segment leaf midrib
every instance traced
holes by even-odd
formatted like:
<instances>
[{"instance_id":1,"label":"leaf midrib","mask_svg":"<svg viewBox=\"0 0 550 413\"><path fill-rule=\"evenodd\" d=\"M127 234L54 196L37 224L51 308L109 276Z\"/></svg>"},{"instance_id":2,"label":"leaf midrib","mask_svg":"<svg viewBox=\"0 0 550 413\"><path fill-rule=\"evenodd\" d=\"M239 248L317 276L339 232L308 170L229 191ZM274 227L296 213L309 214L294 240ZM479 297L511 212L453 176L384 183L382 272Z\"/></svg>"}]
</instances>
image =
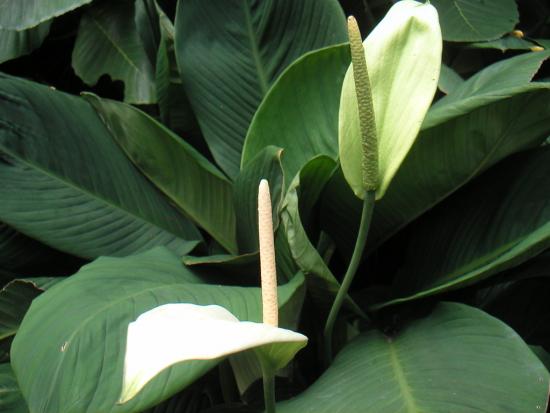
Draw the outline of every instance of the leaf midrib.
<instances>
[{"instance_id":1,"label":"leaf midrib","mask_svg":"<svg viewBox=\"0 0 550 413\"><path fill-rule=\"evenodd\" d=\"M254 31L248 0L243 0L243 9L244 13L247 32L250 42L250 46L252 55L254 62L261 91L262 98L265 96L269 89L267 78L261 58L259 51L259 43Z\"/></svg>"},{"instance_id":2,"label":"leaf midrib","mask_svg":"<svg viewBox=\"0 0 550 413\"><path fill-rule=\"evenodd\" d=\"M388 349L389 353L391 366L393 370L396 379L399 385L403 399L405 403L406 407L408 413L415 413L420 412L413 397L411 389L399 360L397 353L396 346L392 340L393 339L386 339L388 345Z\"/></svg>"}]
</instances>

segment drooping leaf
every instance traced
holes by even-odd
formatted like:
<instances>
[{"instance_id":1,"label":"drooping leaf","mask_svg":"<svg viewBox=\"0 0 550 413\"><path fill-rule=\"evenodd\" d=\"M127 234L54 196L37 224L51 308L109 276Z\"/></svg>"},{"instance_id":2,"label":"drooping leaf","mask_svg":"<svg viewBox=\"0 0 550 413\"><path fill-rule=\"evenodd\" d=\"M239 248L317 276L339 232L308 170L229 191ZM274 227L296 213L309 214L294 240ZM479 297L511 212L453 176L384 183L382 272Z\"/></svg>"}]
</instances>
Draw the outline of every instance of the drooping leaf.
<instances>
[{"instance_id":1,"label":"drooping leaf","mask_svg":"<svg viewBox=\"0 0 550 413\"><path fill-rule=\"evenodd\" d=\"M277 413L319 413L340 411L373 413L390 412L470 413L474 411L486 413L529 412L545 411L548 397L549 373L529 348L511 328L481 311L461 304L442 303L428 317L413 322L393 337L388 337L376 331L362 334L343 349L337 356L332 366L308 389L293 399L277 404Z\"/></svg>"},{"instance_id":2,"label":"drooping leaf","mask_svg":"<svg viewBox=\"0 0 550 413\"><path fill-rule=\"evenodd\" d=\"M117 1L94 4L82 17L72 56L72 65L77 75L88 85L95 85L103 74L108 74L114 80L120 80L124 82L124 98L126 102L139 104L156 103L153 63L149 59L139 36L134 19L134 2Z\"/></svg>"},{"instance_id":3,"label":"drooping leaf","mask_svg":"<svg viewBox=\"0 0 550 413\"><path fill-rule=\"evenodd\" d=\"M0 29L0 38L2 38L2 42L0 44L0 63L28 54L40 46L49 32L51 24L51 20L30 29L22 31Z\"/></svg>"},{"instance_id":4,"label":"drooping leaf","mask_svg":"<svg viewBox=\"0 0 550 413\"><path fill-rule=\"evenodd\" d=\"M0 412L5 413L28 413L29 411L25 402L21 394L10 364L8 363L2 363L0 366Z\"/></svg>"},{"instance_id":5,"label":"drooping leaf","mask_svg":"<svg viewBox=\"0 0 550 413\"><path fill-rule=\"evenodd\" d=\"M436 90L440 70L442 43L436 10L431 5L409 0L404 0L395 4L383 19L364 41L365 54L371 87L378 141L379 165L379 186L376 192L377 199L382 198L391 181L415 140L425 115L430 105ZM358 198L364 198L365 192L362 176L362 147L357 100L352 69L350 65L345 77L341 95L339 121L339 151L341 166L347 181Z\"/></svg>"},{"instance_id":6,"label":"drooping leaf","mask_svg":"<svg viewBox=\"0 0 550 413\"><path fill-rule=\"evenodd\" d=\"M273 209L273 229L277 231L279 220L279 216L285 183L282 168L282 162L283 150L274 146L267 146L254 157L240 173L235 180L234 189L234 200L237 219L237 236L240 253L258 252L258 222L257 211L258 187L261 179L268 179Z\"/></svg>"},{"instance_id":7,"label":"drooping leaf","mask_svg":"<svg viewBox=\"0 0 550 413\"><path fill-rule=\"evenodd\" d=\"M282 165L286 176L294 177L306 162L319 155L326 155L336 158L338 154L337 130L339 99L342 82L350 60L349 53L349 46L345 44L326 48L308 53L297 60L284 71L265 97L253 119L244 144L241 164L243 168L260 150L269 145L274 145L285 149Z\"/></svg>"},{"instance_id":8,"label":"drooping leaf","mask_svg":"<svg viewBox=\"0 0 550 413\"><path fill-rule=\"evenodd\" d=\"M544 61L550 56L550 51L535 53L527 53L508 59L500 61L489 66L468 79L451 93L437 101L430 109L423 124L421 129L429 129L448 120L494 102L508 98L520 93L540 88L549 88L548 83L530 83Z\"/></svg>"},{"instance_id":9,"label":"drooping leaf","mask_svg":"<svg viewBox=\"0 0 550 413\"><path fill-rule=\"evenodd\" d=\"M233 207L233 195L232 185L223 174L196 150L161 124L143 112L129 105L110 100L101 99L92 95L87 95L88 100L98 112L103 121L115 140L123 149L135 165L183 211L197 224L204 229L225 248L232 253L237 252L235 221L235 211Z\"/></svg>"},{"instance_id":10,"label":"drooping leaf","mask_svg":"<svg viewBox=\"0 0 550 413\"><path fill-rule=\"evenodd\" d=\"M46 2L39 0L22 0L12 1L8 0L2 2L1 6L0 21L0 29L13 30L21 31L38 25L53 18L66 13L92 1L93 0L50 0Z\"/></svg>"},{"instance_id":11,"label":"drooping leaf","mask_svg":"<svg viewBox=\"0 0 550 413\"><path fill-rule=\"evenodd\" d=\"M201 237L196 228L172 206L130 162L115 142L91 106L82 99L52 90L41 85L2 75L0 79L0 160L0 219L21 232L57 249L82 257L91 258L101 255L125 255L163 245L168 246L180 255L187 254Z\"/></svg>"},{"instance_id":12,"label":"drooping leaf","mask_svg":"<svg viewBox=\"0 0 550 413\"><path fill-rule=\"evenodd\" d=\"M474 41L493 40L513 30L519 19L518 9L515 0L432 0L433 5L437 8L440 18L444 40L451 41Z\"/></svg>"},{"instance_id":13,"label":"drooping leaf","mask_svg":"<svg viewBox=\"0 0 550 413\"><path fill-rule=\"evenodd\" d=\"M124 258L101 258L84 267L76 274L44 293L33 302L12 344L12 364L23 393L31 411L38 413L61 412L139 412L158 403L179 391L217 364L220 360L200 360L174 366L162 372L133 400L123 405L117 404L122 387L124 352L128 324L141 314L160 305L172 303L215 304L225 307L241 321L261 321L261 307L260 290L256 288L232 287L205 284L181 264L181 260L164 249L158 248L148 252ZM296 277L292 282L279 288L279 306L291 301L303 283L303 277ZM41 346L34 345L39 339Z\"/></svg>"},{"instance_id":14,"label":"drooping leaf","mask_svg":"<svg viewBox=\"0 0 550 413\"><path fill-rule=\"evenodd\" d=\"M538 148L513 156L496 166L470 185L452 196L431 213L420 220L414 228L401 270L395 281L395 298L386 304L407 301L474 283L505 269L522 263L550 246L550 200L548 196L548 177L550 173L550 148Z\"/></svg>"},{"instance_id":15,"label":"drooping leaf","mask_svg":"<svg viewBox=\"0 0 550 413\"><path fill-rule=\"evenodd\" d=\"M178 3L176 18L176 55L188 97L214 158L223 171L234 179L240 168L242 146L253 115L272 84L288 65L308 51L346 41L344 17L337 0L305 0L298 2L290 0L276 1L226 0L208 1L194 0Z\"/></svg>"},{"instance_id":16,"label":"drooping leaf","mask_svg":"<svg viewBox=\"0 0 550 413\"><path fill-rule=\"evenodd\" d=\"M303 335L290 330L275 327L267 324L241 321L225 308L217 305L202 306L193 304L183 303L179 304L165 304L143 313L133 322L128 327L125 356L123 384L120 402L125 403L135 397L144 387L150 381L161 372L172 365L195 360L213 360L253 348L262 353L264 357L272 356L270 362L279 368L284 367L307 342L307 338ZM267 345L273 351L267 354Z\"/></svg>"}]
</instances>

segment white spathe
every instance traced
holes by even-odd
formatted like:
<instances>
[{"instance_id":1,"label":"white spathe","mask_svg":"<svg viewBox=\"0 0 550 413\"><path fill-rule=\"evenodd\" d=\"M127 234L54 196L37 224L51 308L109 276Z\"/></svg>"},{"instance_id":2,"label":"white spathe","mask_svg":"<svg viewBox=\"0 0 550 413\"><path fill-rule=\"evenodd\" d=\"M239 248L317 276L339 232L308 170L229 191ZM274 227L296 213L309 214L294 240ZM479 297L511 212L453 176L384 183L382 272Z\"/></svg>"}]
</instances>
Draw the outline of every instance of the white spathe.
<instances>
[{"instance_id":1,"label":"white spathe","mask_svg":"<svg viewBox=\"0 0 550 413\"><path fill-rule=\"evenodd\" d=\"M379 187L376 192L377 200L383 196L391 181L417 137L420 127L433 99L436 90L440 72L442 49L442 36L436 9L429 4L410 0L398 1L363 42L371 86L379 148ZM344 80L341 97L339 119L339 155L344 176L356 195L363 200L365 193L362 182L361 159L362 154L357 103L352 69L350 65Z\"/></svg>"},{"instance_id":2,"label":"white spathe","mask_svg":"<svg viewBox=\"0 0 550 413\"><path fill-rule=\"evenodd\" d=\"M165 369L177 363L193 360L204 360L215 359L245 350L268 344L281 343L300 343L295 352L307 344L307 337L296 332L260 323L240 321L226 309L217 305L204 306L184 303L162 305L140 315L137 320L129 324L127 338L122 391L119 403L125 403L137 395L149 381Z\"/></svg>"}]
</instances>

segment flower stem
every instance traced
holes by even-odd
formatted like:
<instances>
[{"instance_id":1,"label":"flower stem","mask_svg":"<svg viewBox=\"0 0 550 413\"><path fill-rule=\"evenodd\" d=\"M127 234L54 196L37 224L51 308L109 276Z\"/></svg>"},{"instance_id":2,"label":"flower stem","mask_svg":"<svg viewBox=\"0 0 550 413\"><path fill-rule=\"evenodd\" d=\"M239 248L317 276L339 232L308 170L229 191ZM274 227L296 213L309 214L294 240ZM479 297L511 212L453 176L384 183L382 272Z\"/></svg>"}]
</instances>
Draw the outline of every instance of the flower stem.
<instances>
[{"instance_id":1,"label":"flower stem","mask_svg":"<svg viewBox=\"0 0 550 413\"><path fill-rule=\"evenodd\" d=\"M365 247L375 201L375 191L367 191L363 203L360 225L352 257L342 283L339 289L328 316L324 331L325 353L325 360L327 367L332 361L332 338L334 326L337 316L360 264L363 252Z\"/></svg>"},{"instance_id":2,"label":"flower stem","mask_svg":"<svg viewBox=\"0 0 550 413\"><path fill-rule=\"evenodd\" d=\"M263 376L263 387L264 393L265 413L276 413L275 398L275 379L274 374L266 371L266 369L262 368Z\"/></svg>"}]
</instances>

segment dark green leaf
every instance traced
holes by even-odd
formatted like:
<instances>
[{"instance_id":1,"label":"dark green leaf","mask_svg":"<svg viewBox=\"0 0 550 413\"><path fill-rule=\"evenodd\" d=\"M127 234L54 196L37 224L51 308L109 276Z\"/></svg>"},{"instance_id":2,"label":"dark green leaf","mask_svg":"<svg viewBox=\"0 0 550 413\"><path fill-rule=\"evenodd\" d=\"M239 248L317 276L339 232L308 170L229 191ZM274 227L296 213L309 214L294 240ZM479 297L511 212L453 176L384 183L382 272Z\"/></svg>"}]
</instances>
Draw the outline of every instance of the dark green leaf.
<instances>
[{"instance_id":1,"label":"dark green leaf","mask_svg":"<svg viewBox=\"0 0 550 413\"><path fill-rule=\"evenodd\" d=\"M0 29L0 38L2 38L0 45L0 63L28 54L40 46L49 32L51 24L51 20L30 29L22 31Z\"/></svg>"},{"instance_id":2,"label":"dark green leaf","mask_svg":"<svg viewBox=\"0 0 550 413\"><path fill-rule=\"evenodd\" d=\"M92 1L93 0L50 0L46 1L38 0L22 0L12 1L2 1L0 17L0 29L16 30L20 31L26 29L36 26L41 23L66 13Z\"/></svg>"},{"instance_id":3,"label":"dark green leaf","mask_svg":"<svg viewBox=\"0 0 550 413\"><path fill-rule=\"evenodd\" d=\"M116 1L94 4L82 17L72 57L72 65L77 75L89 85L95 85L103 74L109 74L113 80L122 80L125 86L124 93L126 102L141 104L152 103L156 102L153 61L149 60L138 33L134 19L134 2Z\"/></svg>"},{"instance_id":4,"label":"dark green leaf","mask_svg":"<svg viewBox=\"0 0 550 413\"><path fill-rule=\"evenodd\" d=\"M484 49L497 49L503 52L510 50L530 50L535 44L527 40L519 38L510 35L504 37L500 39L495 40L486 42L479 42L470 44L470 47Z\"/></svg>"},{"instance_id":5,"label":"dark green leaf","mask_svg":"<svg viewBox=\"0 0 550 413\"><path fill-rule=\"evenodd\" d=\"M5 413L28 413L29 411L25 402L20 392L17 381L14 375L11 367L9 363L0 364L0 412Z\"/></svg>"},{"instance_id":6,"label":"dark green leaf","mask_svg":"<svg viewBox=\"0 0 550 413\"><path fill-rule=\"evenodd\" d=\"M308 51L343 42L347 39L343 14L337 1L331 0L273 1L229 0L194 1L179 1L176 17L176 55L189 99L214 158L223 170L232 178L236 176L240 168L242 146L251 120L261 101L281 72L296 59Z\"/></svg>"},{"instance_id":7,"label":"dark green leaf","mask_svg":"<svg viewBox=\"0 0 550 413\"><path fill-rule=\"evenodd\" d=\"M277 413L363 412L368 413L393 412L467 413L476 412L490 413L531 412L545 411L548 397L549 373L529 348L513 330L501 322L476 309L459 304L445 303L439 305L428 317L415 321L393 337L388 337L374 331L361 335L342 350L335 359L333 365L307 390L295 398L277 405Z\"/></svg>"},{"instance_id":8,"label":"dark green leaf","mask_svg":"<svg viewBox=\"0 0 550 413\"><path fill-rule=\"evenodd\" d=\"M478 41L495 39L508 32L512 31L519 20L519 16L515 0L432 0L431 2L437 9L439 13L442 31L444 40L453 41Z\"/></svg>"},{"instance_id":9,"label":"dark green leaf","mask_svg":"<svg viewBox=\"0 0 550 413\"><path fill-rule=\"evenodd\" d=\"M443 93L448 94L454 92L464 81L461 76L450 67L444 64L441 65L440 77L438 83L438 87Z\"/></svg>"},{"instance_id":10,"label":"dark green leaf","mask_svg":"<svg viewBox=\"0 0 550 413\"><path fill-rule=\"evenodd\" d=\"M91 106L80 98L64 94L36 84L3 75L0 79L0 196L0 219L23 233L61 250L78 256L92 258L101 255L125 255L162 245L168 246L181 255L188 253L201 237L196 228L174 208L130 162L115 142Z\"/></svg>"}]
</instances>

